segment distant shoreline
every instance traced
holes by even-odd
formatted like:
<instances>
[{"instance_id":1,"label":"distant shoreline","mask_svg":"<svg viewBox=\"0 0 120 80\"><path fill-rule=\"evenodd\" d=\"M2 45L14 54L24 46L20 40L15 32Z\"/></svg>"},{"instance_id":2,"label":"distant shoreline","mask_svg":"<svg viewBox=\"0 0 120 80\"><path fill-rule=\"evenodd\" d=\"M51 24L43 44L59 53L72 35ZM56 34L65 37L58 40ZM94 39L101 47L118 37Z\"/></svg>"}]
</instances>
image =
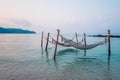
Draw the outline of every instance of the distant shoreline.
<instances>
[{"instance_id":1,"label":"distant shoreline","mask_svg":"<svg viewBox=\"0 0 120 80\"><path fill-rule=\"evenodd\" d=\"M92 37L108 37L108 35L96 34L98 35L93 34L95 35L87 35L85 36ZM120 38L120 35L110 35L110 37L115 38ZM84 35L80 35L78 36L82 36Z\"/></svg>"},{"instance_id":2,"label":"distant shoreline","mask_svg":"<svg viewBox=\"0 0 120 80\"><path fill-rule=\"evenodd\" d=\"M6 28L0 27L0 34L36 34L36 32L28 30L18 29L20 28Z\"/></svg>"},{"instance_id":3,"label":"distant shoreline","mask_svg":"<svg viewBox=\"0 0 120 80\"><path fill-rule=\"evenodd\" d=\"M35 33L0 33L0 35L5 34L37 34Z\"/></svg>"},{"instance_id":4,"label":"distant shoreline","mask_svg":"<svg viewBox=\"0 0 120 80\"><path fill-rule=\"evenodd\" d=\"M107 37L109 35L104 35L98 34L100 35L88 35L88 37ZM110 35L110 37L116 38L120 38L120 35Z\"/></svg>"}]
</instances>

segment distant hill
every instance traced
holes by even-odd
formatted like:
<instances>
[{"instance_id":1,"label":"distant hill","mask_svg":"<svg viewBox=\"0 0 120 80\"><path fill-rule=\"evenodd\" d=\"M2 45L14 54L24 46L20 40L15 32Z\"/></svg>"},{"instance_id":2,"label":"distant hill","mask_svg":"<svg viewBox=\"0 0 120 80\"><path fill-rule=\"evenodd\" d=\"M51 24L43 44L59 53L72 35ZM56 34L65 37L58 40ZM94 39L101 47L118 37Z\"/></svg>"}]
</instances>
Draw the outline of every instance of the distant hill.
<instances>
[{"instance_id":1,"label":"distant hill","mask_svg":"<svg viewBox=\"0 0 120 80\"><path fill-rule=\"evenodd\" d=\"M17 28L6 28L0 27L0 35L2 32L2 34L6 33L15 34L15 33L18 34L35 34L37 32L26 30L25 30Z\"/></svg>"},{"instance_id":2,"label":"distant hill","mask_svg":"<svg viewBox=\"0 0 120 80\"><path fill-rule=\"evenodd\" d=\"M87 35L90 37L107 37L109 35L103 35L100 34L96 35ZM120 38L120 35L110 35L110 37L119 38Z\"/></svg>"}]
</instances>

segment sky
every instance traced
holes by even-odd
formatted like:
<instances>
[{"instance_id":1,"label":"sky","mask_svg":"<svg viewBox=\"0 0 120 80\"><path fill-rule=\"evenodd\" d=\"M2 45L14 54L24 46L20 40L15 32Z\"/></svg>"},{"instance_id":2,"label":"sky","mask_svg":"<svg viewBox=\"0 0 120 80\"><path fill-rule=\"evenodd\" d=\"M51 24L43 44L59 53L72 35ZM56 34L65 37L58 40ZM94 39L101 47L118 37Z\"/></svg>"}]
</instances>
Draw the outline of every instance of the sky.
<instances>
[{"instance_id":1,"label":"sky","mask_svg":"<svg viewBox=\"0 0 120 80\"><path fill-rule=\"evenodd\" d=\"M30 29L35 31L39 33L42 31L47 32L56 32L56 29L60 29L62 32L67 33L75 33L73 32L82 33L106 33L108 29L110 29L112 33L120 33L119 31L120 29L120 0L0 0L0 26L7 27L18 27L26 29Z\"/></svg>"}]
</instances>

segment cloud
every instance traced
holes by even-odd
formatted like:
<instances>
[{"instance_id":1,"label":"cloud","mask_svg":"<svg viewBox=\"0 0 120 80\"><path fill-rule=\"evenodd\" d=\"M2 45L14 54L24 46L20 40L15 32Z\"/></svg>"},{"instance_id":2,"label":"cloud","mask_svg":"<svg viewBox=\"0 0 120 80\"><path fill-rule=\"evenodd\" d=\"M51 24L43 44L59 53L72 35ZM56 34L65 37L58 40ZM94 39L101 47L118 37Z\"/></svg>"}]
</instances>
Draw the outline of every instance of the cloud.
<instances>
[{"instance_id":1,"label":"cloud","mask_svg":"<svg viewBox=\"0 0 120 80\"><path fill-rule=\"evenodd\" d=\"M27 29L31 30L33 25L31 25L33 24L26 19L22 18L0 18L0 26L3 27L17 28Z\"/></svg>"},{"instance_id":2,"label":"cloud","mask_svg":"<svg viewBox=\"0 0 120 80\"><path fill-rule=\"evenodd\" d=\"M11 21L18 25L24 26L28 26L28 27L33 25L26 19L17 19L13 18L9 20Z\"/></svg>"}]
</instances>

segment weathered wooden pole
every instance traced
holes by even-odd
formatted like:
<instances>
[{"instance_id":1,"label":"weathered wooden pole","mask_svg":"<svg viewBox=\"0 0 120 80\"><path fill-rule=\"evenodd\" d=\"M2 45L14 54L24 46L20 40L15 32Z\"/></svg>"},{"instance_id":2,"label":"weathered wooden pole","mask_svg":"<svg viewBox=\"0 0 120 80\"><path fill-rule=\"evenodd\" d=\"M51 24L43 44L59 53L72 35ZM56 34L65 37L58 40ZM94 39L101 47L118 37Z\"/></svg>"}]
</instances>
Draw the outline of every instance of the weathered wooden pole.
<instances>
[{"instance_id":1,"label":"weathered wooden pole","mask_svg":"<svg viewBox=\"0 0 120 80\"><path fill-rule=\"evenodd\" d=\"M49 36L50 33L48 33L47 38L46 46L45 50L47 51L48 46Z\"/></svg>"},{"instance_id":2,"label":"weathered wooden pole","mask_svg":"<svg viewBox=\"0 0 120 80\"><path fill-rule=\"evenodd\" d=\"M86 47L86 34L84 32L84 41L85 49ZM83 51L85 52L84 55L85 57L86 55L86 49Z\"/></svg>"},{"instance_id":3,"label":"weathered wooden pole","mask_svg":"<svg viewBox=\"0 0 120 80\"><path fill-rule=\"evenodd\" d=\"M84 44L86 48L86 34L84 32Z\"/></svg>"},{"instance_id":4,"label":"weathered wooden pole","mask_svg":"<svg viewBox=\"0 0 120 80\"><path fill-rule=\"evenodd\" d=\"M42 31L41 40L41 48L43 48L43 39L44 33Z\"/></svg>"},{"instance_id":5,"label":"weathered wooden pole","mask_svg":"<svg viewBox=\"0 0 120 80\"><path fill-rule=\"evenodd\" d=\"M110 41L110 30L108 30L108 56L112 55L111 54L111 47L110 44L111 46Z\"/></svg>"},{"instance_id":6,"label":"weathered wooden pole","mask_svg":"<svg viewBox=\"0 0 120 80\"><path fill-rule=\"evenodd\" d=\"M77 44L78 42L78 37L77 33L75 33L76 39Z\"/></svg>"},{"instance_id":7,"label":"weathered wooden pole","mask_svg":"<svg viewBox=\"0 0 120 80\"><path fill-rule=\"evenodd\" d=\"M63 37L61 37L61 42L63 42Z\"/></svg>"},{"instance_id":8,"label":"weathered wooden pole","mask_svg":"<svg viewBox=\"0 0 120 80\"><path fill-rule=\"evenodd\" d=\"M59 39L60 31L61 30L57 29L57 38L55 46L54 55L54 61L56 58L56 54L58 41Z\"/></svg>"}]
</instances>

